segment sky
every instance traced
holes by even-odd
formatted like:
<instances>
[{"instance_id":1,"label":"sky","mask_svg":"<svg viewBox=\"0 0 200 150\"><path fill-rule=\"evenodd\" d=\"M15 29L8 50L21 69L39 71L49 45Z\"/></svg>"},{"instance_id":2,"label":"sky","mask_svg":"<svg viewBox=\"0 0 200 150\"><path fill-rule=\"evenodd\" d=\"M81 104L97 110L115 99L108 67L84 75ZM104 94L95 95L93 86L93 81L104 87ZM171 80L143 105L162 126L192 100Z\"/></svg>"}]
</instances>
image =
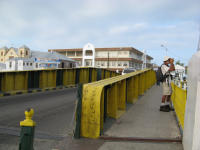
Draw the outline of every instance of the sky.
<instances>
[{"instance_id":1,"label":"sky","mask_svg":"<svg viewBox=\"0 0 200 150\"><path fill-rule=\"evenodd\" d=\"M167 55L186 64L186 66L191 57L197 50L200 26L200 0L0 0L0 47L6 46L9 47L19 47L25 44L32 50L46 51L49 49L72 48L81 48L90 41L95 47L133 47L141 51L145 50L148 54L154 58L153 63L161 64L164 56L166 55L165 48L166 47L168 50ZM161 48L161 45L166 46Z\"/></svg>"}]
</instances>

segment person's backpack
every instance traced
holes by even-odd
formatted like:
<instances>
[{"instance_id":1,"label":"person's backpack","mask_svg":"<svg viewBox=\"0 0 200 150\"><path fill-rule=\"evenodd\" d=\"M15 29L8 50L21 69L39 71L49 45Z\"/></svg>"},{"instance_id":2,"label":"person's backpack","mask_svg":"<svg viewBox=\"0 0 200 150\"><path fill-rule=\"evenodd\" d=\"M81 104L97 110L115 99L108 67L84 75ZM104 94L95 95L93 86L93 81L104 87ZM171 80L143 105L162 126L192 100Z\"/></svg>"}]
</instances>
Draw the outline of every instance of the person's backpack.
<instances>
[{"instance_id":1,"label":"person's backpack","mask_svg":"<svg viewBox=\"0 0 200 150\"><path fill-rule=\"evenodd\" d=\"M161 69L162 65L159 67L158 68L157 72L156 70L156 75L157 85L160 85L160 82L163 82L165 80L166 76L164 75L163 74Z\"/></svg>"}]
</instances>

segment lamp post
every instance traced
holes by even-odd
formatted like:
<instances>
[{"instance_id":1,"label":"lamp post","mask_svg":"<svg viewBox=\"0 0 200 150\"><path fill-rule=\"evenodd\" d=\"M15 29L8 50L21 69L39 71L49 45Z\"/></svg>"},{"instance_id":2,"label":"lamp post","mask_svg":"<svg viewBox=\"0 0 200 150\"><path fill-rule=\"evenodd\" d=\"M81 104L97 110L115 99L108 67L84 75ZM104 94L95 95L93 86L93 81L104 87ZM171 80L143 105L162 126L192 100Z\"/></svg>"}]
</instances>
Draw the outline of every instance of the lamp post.
<instances>
[{"instance_id":1,"label":"lamp post","mask_svg":"<svg viewBox=\"0 0 200 150\"><path fill-rule=\"evenodd\" d=\"M110 58L109 54L109 50L108 53L108 57L107 64L107 68L109 68L109 56Z\"/></svg>"},{"instance_id":2,"label":"lamp post","mask_svg":"<svg viewBox=\"0 0 200 150\"><path fill-rule=\"evenodd\" d=\"M161 47L165 48L166 54L167 57L167 51L168 51L167 47L166 47L162 44L161 43Z\"/></svg>"},{"instance_id":3,"label":"lamp post","mask_svg":"<svg viewBox=\"0 0 200 150\"><path fill-rule=\"evenodd\" d=\"M199 39L198 44L197 51L200 51L200 31L199 33ZM199 28L199 30L200 30L200 29Z\"/></svg>"}]
</instances>

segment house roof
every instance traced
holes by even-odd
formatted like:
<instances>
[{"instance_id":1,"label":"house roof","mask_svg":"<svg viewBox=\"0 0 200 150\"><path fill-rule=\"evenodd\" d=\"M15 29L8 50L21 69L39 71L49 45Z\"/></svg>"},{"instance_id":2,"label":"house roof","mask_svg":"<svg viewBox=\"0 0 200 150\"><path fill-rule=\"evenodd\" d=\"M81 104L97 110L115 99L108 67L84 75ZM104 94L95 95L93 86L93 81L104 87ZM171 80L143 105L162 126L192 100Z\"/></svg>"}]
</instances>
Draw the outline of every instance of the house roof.
<instances>
[{"instance_id":1,"label":"house roof","mask_svg":"<svg viewBox=\"0 0 200 150\"><path fill-rule=\"evenodd\" d=\"M50 59L63 60L74 62L76 61L74 60L73 60L63 55L56 52L43 52L35 51L31 51L31 55L29 55L33 58L46 58Z\"/></svg>"},{"instance_id":2,"label":"house roof","mask_svg":"<svg viewBox=\"0 0 200 150\"><path fill-rule=\"evenodd\" d=\"M23 46L19 47L19 49L28 49L30 48L25 45L21 45Z\"/></svg>"},{"instance_id":3,"label":"house roof","mask_svg":"<svg viewBox=\"0 0 200 150\"><path fill-rule=\"evenodd\" d=\"M9 59L11 61L15 60L15 61L19 60L28 61L34 61L34 58L28 58L20 57L17 57Z\"/></svg>"},{"instance_id":4,"label":"house roof","mask_svg":"<svg viewBox=\"0 0 200 150\"><path fill-rule=\"evenodd\" d=\"M5 46L1 48L0 49L1 50L7 50L9 49Z\"/></svg>"},{"instance_id":5,"label":"house roof","mask_svg":"<svg viewBox=\"0 0 200 150\"><path fill-rule=\"evenodd\" d=\"M17 55L18 53L18 49L13 47L11 47L6 51L5 56L10 50L14 50Z\"/></svg>"}]
</instances>

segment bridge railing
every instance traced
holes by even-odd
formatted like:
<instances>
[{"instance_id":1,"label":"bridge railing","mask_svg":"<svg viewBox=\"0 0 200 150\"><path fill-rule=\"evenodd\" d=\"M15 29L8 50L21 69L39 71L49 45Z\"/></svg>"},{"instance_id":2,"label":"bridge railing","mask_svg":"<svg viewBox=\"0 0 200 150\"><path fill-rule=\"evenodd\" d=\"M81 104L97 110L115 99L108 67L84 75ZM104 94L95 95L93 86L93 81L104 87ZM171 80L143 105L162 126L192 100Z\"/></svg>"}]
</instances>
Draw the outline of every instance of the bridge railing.
<instances>
[{"instance_id":1,"label":"bridge railing","mask_svg":"<svg viewBox=\"0 0 200 150\"><path fill-rule=\"evenodd\" d=\"M88 83L99 80L112 77L118 75L116 72L110 71L106 69L92 68L73 68L71 69L65 69L43 70L21 71L0 72L0 95L12 94L23 93L35 90L44 90L53 89L57 87L69 86L78 84L83 83Z\"/></svg>"},{"instance_id":2,"label":"bridge railing","mask_svg":"<svg viewBox=\"0 0 200 150\"><path fill-rule=\"evenodd\" d=\"M155 71L148 69L144 70L135 72L124 75L118 76L111 78L83 85L82 90L81 99L79 95L79 100L78 104L82 105L81 110L77 109L78 116L76 118L76 124L80 124L75 128L75 136L79 135L83 137L94 138L98 138L103 131L103 126L105 121L107 117L118 118L126 109L126 103L133 103L137 101L139 95L141 95L149 88L155 83ZM80 108L80 106L77 107Z\"/></svg>"},{"instance_id":3,"label":"bridge railing","mask_svg":"<svg viewBox=\"0 0 200 150\"><path fill-rule=\"evenodd\" d=\"M176 116L182 131L183 131L184 127L184 123L185 111L186 105L187 95L187 91L185 87L184 87L182 83L181 84L179 83L173 82L171 83L172 87L172 92L173 90L171 97L172 102L175 110Z\"/></svg>"}]
</instances>

